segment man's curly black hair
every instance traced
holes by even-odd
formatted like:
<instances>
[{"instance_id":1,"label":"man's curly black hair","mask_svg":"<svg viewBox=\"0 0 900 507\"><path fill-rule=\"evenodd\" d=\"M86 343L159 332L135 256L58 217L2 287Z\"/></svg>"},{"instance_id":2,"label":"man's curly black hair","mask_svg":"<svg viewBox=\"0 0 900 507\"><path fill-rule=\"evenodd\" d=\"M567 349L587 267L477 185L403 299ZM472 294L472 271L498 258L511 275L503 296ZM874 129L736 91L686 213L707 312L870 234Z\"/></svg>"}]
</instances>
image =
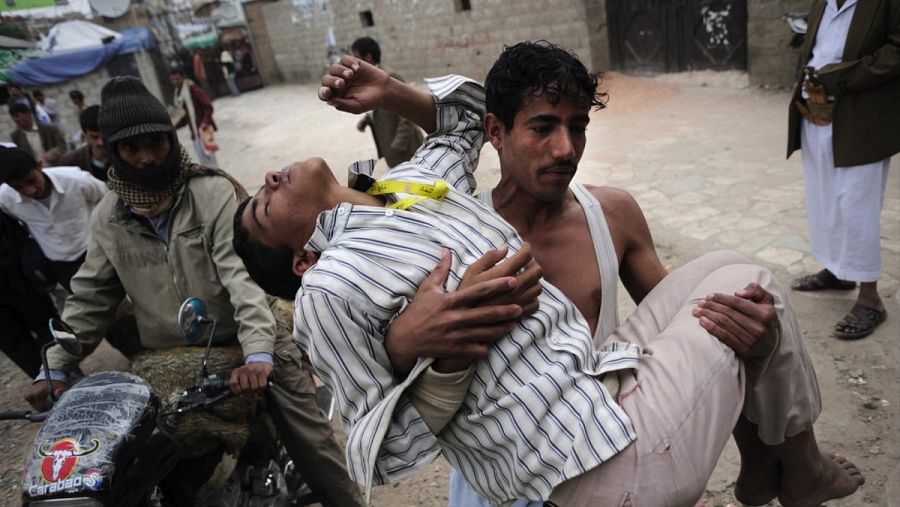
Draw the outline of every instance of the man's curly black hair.
<instances>
[{"instance_id":1,"label":"man's curly black hair","mask_svg":"<svg viewBox=\"0 0 900 507\"><path fill-rule=\"evenodd\" d=\"M486 112L495 114L508 131L512 128L515 116L529 98L544 95L554 105L564 99L572 100L581 107L604 108L608 94L598 91L600 75L589 72L582 62L573 53L547 41L540 40L535 42L527 41L506 47L487 75L485 82L486 102Z\"/></svg>"},{"instance_id":2,"label":"man's curly black hair","mask_svg":"<svg viewBox=\"0 0 900 507\"><path fill-rule=\"evenodd\" d=\"M292 269L293 259L293 251L289 248L273 248L251 239L247 230L243 226L242 219L244 211L251 199L245 199L238 207L234 216L234 223L233 246L235 251L242 260L250 277L268 294L289 300L293 300L301 285L301 277L295 274Z\"/></svg>"}]
</instances>

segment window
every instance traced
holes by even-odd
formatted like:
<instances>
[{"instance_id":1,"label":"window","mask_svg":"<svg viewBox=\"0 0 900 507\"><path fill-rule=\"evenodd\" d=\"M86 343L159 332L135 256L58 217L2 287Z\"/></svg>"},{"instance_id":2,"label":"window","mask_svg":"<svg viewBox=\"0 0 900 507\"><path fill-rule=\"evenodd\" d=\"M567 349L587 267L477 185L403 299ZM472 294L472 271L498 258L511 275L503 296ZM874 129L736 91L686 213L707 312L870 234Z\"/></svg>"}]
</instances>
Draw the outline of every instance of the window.
<instances>
[{"instance_id":1,"label":"window","mask_svg":"<svg viewBox=\"0 0 900 507\"><path fill-rule=\"evenodd\" d=\"M467 11L471 11L471 0L454 0L456 12Z\"/></svg>"},{"instance_id":2,"label":"window","mask_svg":"<svg viewBox=\"0 0 900 507\"><path fill-rule=\"evenodd\" d=\"M359 12L360 21L363 27L369 27L374 26L374 21L372 12L369 10Z\"/></svg>"}]
</instances>

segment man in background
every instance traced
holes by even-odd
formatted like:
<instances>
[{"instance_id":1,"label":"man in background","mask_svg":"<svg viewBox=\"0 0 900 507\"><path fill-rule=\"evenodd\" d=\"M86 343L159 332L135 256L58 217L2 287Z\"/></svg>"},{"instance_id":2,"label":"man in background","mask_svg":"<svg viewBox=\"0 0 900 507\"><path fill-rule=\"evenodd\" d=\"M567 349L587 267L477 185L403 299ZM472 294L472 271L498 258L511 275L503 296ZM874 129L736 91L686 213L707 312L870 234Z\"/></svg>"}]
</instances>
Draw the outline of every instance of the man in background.
<instances>
[{"instance_id":1,"label":"man in background","mask_svg":"<svg viewBox=\"0 0 900 507\"><path fill-rule=\"evenodd\" d=\"M82 147L68 152L59 159L59 166L76 166L89 173L103 182L107 182L107 174L110 164L98 125L99 105L92 105L81 112L79 119L82 135L87 143Z\"/></svg>"},{"instance_id":2,"label":"man in background","mask_svg":"<svg viewBox=\"0 0 900 507\"><path fill-rule=\"evenodd\" d=\"M33 109L33 102L31 98L25 93L20 85L11 83L6 86L10 95L10 105L17 103L26 105L29 109Z\"/></svg>"},{"instance_id":3,"label":"man in background","mask_svg":"<svg viewBox=\"0 0 900 507\"><path fill-rule=\"evenodd\" d=\"M407 119L392 112L381 109L377 109L366 114L358 123L356 128L363 133L367 126L371 127L379 158L383 157L389 167L393 167L412 158L416 151L423 143L423 135L420 129ZM374 39L367 37L356 39L352 45L352 55L380 68L381 56L380 46ZM403 81L400 76L390 73L393 78Z\"/></svg>"},{"instance_id":4,"label":"man in background","mask_svg":"<svg viewBox=\"0 0 900 507\"><path fill-rule=\"evenodd\" d=\"M217 129L213 118L213 106L209 97L203 89L185 76L181 69L172 69L170 73L170 81L174 88L174 105L185 112L175 124L176 130L186 125L190 128L190 133L199 164L214 167L218 165L214 152L214 145L207 142L212 139L212 132Z\"/></svg>"},{"instance_id":5,"label":"man in background","mask_svg":"<svg viewBox=\"0 0 900 507\"><path fill-rule=\"evenodd\" d=\"M59 106L56 100L46 97L41 90L34 90L33 95L35 100L43 109L49 118L49 123L56 125L58 125L59 115Z\"/></svg>"},{"instance_id":6,"label":"man in background","mask_svg":"<svg viewBox=\"0 0 900 507\"><path fill-rule=\"evenodd\" d=\"M238 96L240 91L236 83L236 63L234 57L227 47L223 47L219 59L222 67L223 75L226 81L231 96Z\"/></svg>"},{"instance_id":7,"label":"man in background","mask_svg":"<svg viewBox=\"0 0 900 507\"><path fill-rule=\"evenodd\" d=\"M87 107L83 93L77 89L73 89L68 94L71 101L74 106L78 111L82 111Z\"/></svg>"},{"instance_id":8,"label":"man in background","mask_svg":"<svg viewBox=\"0 0 900 507\"><path fill-rule=\"evenodd\" d=\"M87 105L83 93L76 89L74 89L69 91L68 95L72 104L79 113L86 109ZM69 141L69 146L73 149L78 146L83 142L83 137L81 131L73 126L70 125L68 129Z\"/></svg>"},{"instance_id":9,"label":"man in background","mask_svg":"<svg viewBox=\"0 0 900 507\"><path fill-rule=\"evenodd\" d=\"M55 166L59 158L66 151L66 145L64 137L59 128L54 125L39 123L35 121L32 111L28 106L21 102L15 102L9 106L9 113L18 128L9 134L11 141L24 151L34 158L41 161L45 166Z\"/></svg>"},{"instance_id":10,"label":"man in background","mask_svg":"<svg viewBox=\"0 0 900 507\"><path fill-rule=\"evenodd\" d=\"M90 240L90 217L94 208L107 191L107 185L75 167L52 167L44 169L42 164L21 148L10 148L2 147L0 153L0 209L26 224L46 257L50 262L49 268L53 276L67 291L71 292L70 281L83 262Z\"/></svg>"},{"instance_id":11,"label":"man in background","mask_svg":"<svg viewBox=\"0 0 900 507\"><path fill-rule=\"evenodd\" d=\"M789 113L788 156L800 147L802 154L811 251L824 270L794 280L792 288L799 291L851 290L861 285L853 308L834 326L834 335L841 339L860 339L872 333L886 318L887 312L877 290L877 282L882 274L880 218L888 174L890 157L900 151L900 13L900 0L871 2L816 0L810 9L809 30L802 53L803 76L797 83Z\"/></svg>"},{"instance_id":12,"label":"man in background","mask_svg":"<svg viewBox=\"0 0 900 507\"><path fill-rule=\"evenodd\" d=\"M195 50L192 56L192 61L193 73L198 83L208 95L212 96L211 90L205 65L202 54L200 50Z\"/></svg>"}]
</instances>

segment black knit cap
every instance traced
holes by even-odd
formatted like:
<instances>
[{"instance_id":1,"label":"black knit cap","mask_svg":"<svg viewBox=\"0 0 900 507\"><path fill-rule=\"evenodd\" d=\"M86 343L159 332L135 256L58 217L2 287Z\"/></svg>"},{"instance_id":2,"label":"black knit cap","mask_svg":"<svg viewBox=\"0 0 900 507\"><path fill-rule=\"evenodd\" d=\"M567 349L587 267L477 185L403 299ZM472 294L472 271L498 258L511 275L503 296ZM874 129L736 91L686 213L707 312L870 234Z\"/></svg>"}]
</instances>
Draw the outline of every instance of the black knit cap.
<instances>
[{"instance_id":1,"label":"black knit cap","mask_svg":"<svg viewBox=\"0 0 900 507\"><path fill-rule=\"evenodd\" d=\"M104 85L101 92L101 105L98 121L100 131L105 143L111 143L125 138L143 134L159 132L174 132L171 118L165 106L155 97L150 93L141 80L130 76L120 76L113 78Z\"/></svg>"}]
</instances>

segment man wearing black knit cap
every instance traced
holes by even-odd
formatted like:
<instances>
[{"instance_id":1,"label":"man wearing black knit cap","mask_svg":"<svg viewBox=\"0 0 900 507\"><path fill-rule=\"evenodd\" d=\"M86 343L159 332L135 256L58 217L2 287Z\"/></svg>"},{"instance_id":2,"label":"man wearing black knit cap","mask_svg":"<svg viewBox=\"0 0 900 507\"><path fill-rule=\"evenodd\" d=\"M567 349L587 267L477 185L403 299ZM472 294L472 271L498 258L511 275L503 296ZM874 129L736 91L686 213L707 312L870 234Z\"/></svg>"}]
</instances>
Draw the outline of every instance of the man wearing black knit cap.
<instances>
[{"instance_id":1,"label":"man wearing black knit cap","mask_svg":"<svg viewBox=\"0 0 900 507\"><path fill-rule=\"evenodd\" d=\"M217 345L241 344L245 364L233 371L230 381L234 393L253 396L266 389L270 374L274 383L267 393L274 422L293 461L313 489L325 493L327 505L362 505L357 490L347 475L341 450L334 439L330 425L315 404L311 379L302 366L300 351L292 344L289 333L276 333L275 320L263 292L253 283L232 246L232 218L239 202L247 194L238 182L221 170L195 164L179 143L167 109L136 78L120 77L107 82L102 91L99 125L112 165L107 176L110 191L96 207L92 222L92 238L84 264L72 281L72 296L67 300L62 318L73 328L87 354L94 350L110 325L118 303L126 293L133 303L142 347L158 350L183 345L176 322L179 306L186 297L195 296L204 300L217 322ZM52 374L63 382L81 359L55 347L47 353ZM39 409L48 386L39 380L26 396Z\"/></svg>"}]
</instances>

